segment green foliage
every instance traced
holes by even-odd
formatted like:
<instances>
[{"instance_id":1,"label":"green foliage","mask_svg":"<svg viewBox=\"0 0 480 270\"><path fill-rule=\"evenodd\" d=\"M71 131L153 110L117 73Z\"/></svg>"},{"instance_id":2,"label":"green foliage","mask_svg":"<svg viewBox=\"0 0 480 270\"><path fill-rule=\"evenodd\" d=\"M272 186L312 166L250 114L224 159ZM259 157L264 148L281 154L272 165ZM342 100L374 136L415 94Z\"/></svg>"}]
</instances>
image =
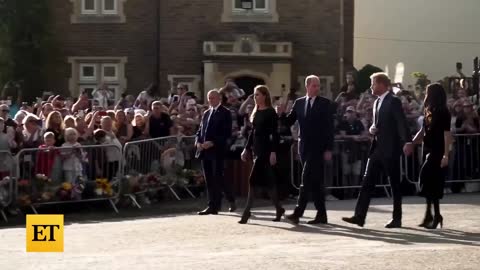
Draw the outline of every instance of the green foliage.
<instances>
[{"instance_id":1,"label":"green foliage","mask_svg":"<svg viewBox=\"0 0 480 270\"><path fill-rule=\"evenodd\" d=\"M0 86L9 81L22 81L22 92L26 95L25 98L31 98L35 96L37 91L45 84L45 73L48 60L47 56L52 53L50 28L49 0L0 0Z\"/></svg>"},{"instance_id":2,"label":"green foliage","mask_svg":"<svg viewBox=\"0 0 480 270\"><path fill-rule=\"evenodd\" d=\"M410 75L417 80L415 84L417 86L415 87L421 90L422 93L426 88L427 85L431 83L432 82L428 79L428 75L424 73L420 72L414 72Z\"/></svg>"},{"instance_id":3,"label":"green foliage","mask_svg":"<svg viewBox=\"0 0 480 270\"><path fill-rule=\"evenodd\" d=\"M370 76L374 73L379 72L383 72L383 70L378 67L368 64L363 67L363 68L359 70L357 74L357 78L359 89L360 92L364 92L366 90L370 88L371 84Z\"/></svg>"}]
</instances>

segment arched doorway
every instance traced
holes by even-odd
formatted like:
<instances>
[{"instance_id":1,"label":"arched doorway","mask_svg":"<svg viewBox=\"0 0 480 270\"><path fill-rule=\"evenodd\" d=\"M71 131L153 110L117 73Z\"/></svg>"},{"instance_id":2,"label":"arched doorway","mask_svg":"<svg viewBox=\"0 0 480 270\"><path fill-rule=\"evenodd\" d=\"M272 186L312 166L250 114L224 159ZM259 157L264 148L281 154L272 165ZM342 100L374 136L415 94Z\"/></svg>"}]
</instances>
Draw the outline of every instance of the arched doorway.
<instances>
[{"instance_id":1,"label":"arched doorway","mask_svg":"<svg viewBox=\"0 0 480 270\"><path fill-rule=\"evenodd\" d=\"M256 86L265 84L265 80L256 77L248 76L239 76L234 79L234 81L237 85L240 88L244 90L247 96L253 94L253 91Z\"/></svg>"}]
</instances>

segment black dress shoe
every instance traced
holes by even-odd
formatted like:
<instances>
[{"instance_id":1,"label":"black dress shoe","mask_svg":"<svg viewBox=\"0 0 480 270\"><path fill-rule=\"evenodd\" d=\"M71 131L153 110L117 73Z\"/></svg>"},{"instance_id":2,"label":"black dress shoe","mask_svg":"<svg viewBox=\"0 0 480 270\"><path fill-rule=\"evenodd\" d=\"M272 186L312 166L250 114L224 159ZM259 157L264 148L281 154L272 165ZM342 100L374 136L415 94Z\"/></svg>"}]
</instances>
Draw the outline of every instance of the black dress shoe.
<instances>
[{"instance_id":1,"label":"black dress shoe","mask_svg":"<svg viewBox=\"0 0 480 270\"><path fill-rule=\"evenodd\" d=\"M315 218L315 219L308 221L307 224L328 224L328 222L327 218Z\"/></svg>"},{"instance_id":2,"label":"black dress shoe","mask_svg":"<svg viewBox=\"0 0 480 270\"><path fill-rule=\"evenodd\" d=\"M357 217L353 216L354 217L343 217L342 220L348 223L357 225L358 226L363 227L365 223L365 220L361 219Z\"/></svg>"},{"instance_id":3,"label":"black dress shoe","mask_svg":"<svg viewBox=\"0 0 480 270\"><path fill-rule=\"evenodd\" d=\"M396 220L394 219L392 220L384 226L386 227L384 228L401 228L402 226L401 220Z\"/></svg>"},{"instance_id":4,"label":"black dress shoe","mask_svg":"<svg viewBox=\"0 0 480 270\"><path fill-rule=\"evenodd\" d=\"M276 214L276 215L275 219L271 220L274 222L278 222L281 221L281 218L284 214L285 213L285 209L283 208L279 208L281 209L277 209Z\"/></svg>"},{"instance_id":5,"label":"black dress shoe","mask_svg":"<svg viewBox=\"0 0 480 270\"><path fill-rule=\"evenodd\" d=\"M286 218L288 221L296 225L299 224L299 217L297 215L293 214L289 215L287 215Z\"/></svg>"},{"instance_id":6,"label":"black dress shoe","mask_svg":"<svg viewBox=\"0 0 480 270\"><path fill-rule=\"evenodd\" d=\"M251 212L249 211L245 212L244 212L240 221L237 222L240 224L246 224L251 216Z\"/></svg>"},{"instance_id":7,"label":"black dress shoe","mask_svg":"<svg viewBox=\"0 0 480 270\"><path fill-rule=\"evenodd\" d=\"M231 212L231 213L236 211L237 207L235 203L236 202L231 202L230 205L229 212Z\"/></svg>"},{"instance_id":8,"label":"black dress shoe","mask_svg":"<svg viewBox=\"0 0 480 270\"><path fill-rule=\"evenodd\" d=\"M219 212L210 208L206 208L206 209L200 212L198 212L198 215L217 215L218 213Z\"/></svg>"}]
</instances>

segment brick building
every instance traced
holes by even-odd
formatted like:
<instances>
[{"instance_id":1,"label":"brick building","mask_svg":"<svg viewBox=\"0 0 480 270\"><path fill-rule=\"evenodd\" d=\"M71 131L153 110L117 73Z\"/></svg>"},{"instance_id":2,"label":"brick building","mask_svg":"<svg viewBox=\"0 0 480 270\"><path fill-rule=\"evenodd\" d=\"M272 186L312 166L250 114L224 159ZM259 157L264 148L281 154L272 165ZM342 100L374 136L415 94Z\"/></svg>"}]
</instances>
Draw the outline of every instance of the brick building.
<instances>
[{"instance_id":1,"label":"brick building","mask_svg":"<svg viewBox=\"0 0 480 270\"><path fill-rule=\"evenodd\" d=\"M74 96L82 90L90 91L104 80L118 95L125 90L131 93L138 93L150 83L158 81L163 96L179 82L187 83L191 90L202 96L206 90L222 86L227 78L232 78L248 92L256 83L267 83L276 96L292 87L301 89L301 83L307 74L316 74L321 76L324 95L329 95L330 91L338 88L339 76L352 66L354 0L136 0L52 0L53 30L59 53L53 58L55 67L49 79L50 87L55 90L68 90Z\"/></svg>"}]
</instances>

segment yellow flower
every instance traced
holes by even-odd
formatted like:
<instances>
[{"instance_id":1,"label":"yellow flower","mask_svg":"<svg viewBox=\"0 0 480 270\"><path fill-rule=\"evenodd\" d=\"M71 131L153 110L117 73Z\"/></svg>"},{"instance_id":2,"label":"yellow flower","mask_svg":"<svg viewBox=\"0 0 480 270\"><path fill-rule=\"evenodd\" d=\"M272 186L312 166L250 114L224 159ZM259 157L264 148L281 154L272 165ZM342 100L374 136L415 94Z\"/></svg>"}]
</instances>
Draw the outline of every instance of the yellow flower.
<instances>
[{"instance_id":1,"label":"yellow flower","mask_svg":"<svg viewBox=\"0 0 480 270\"><path fill-rule=\"evenodd\" d=\"M65 182L62 184L62 189L67 190L67 191L72 189L72 187L71 183Z\"/></svg>"}]
</instances>

